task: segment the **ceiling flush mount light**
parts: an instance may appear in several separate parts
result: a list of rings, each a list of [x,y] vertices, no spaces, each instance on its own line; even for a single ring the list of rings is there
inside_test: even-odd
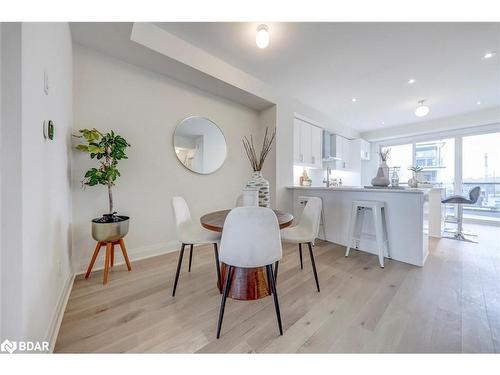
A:
[[[480,101],[479,99],[476,103],[477,105],[481,105],[482,103],[481,99]]]
[[[408,84],[413,84],[417,81],[413,78],[410,78],[408,81]]]
[[[489,59],[495,56],[496,54],[496,52],[490,51],[492,52],[488,52],[484,54],[483,59]]]
[[[353,103],[357,102],[357,98],[355,97],[354,96],[351,100]]]
[[[429,113],[430,109],[427,105],[424,105],[425,100],[421,100],[417,103],[419,104],[415,110],[415,115],[418,117],[423,117],[427,115]]]
[[[260,24],[257,29],[256,40],[256,44],[260,49],[266,48],[269,44],[270,39],[268,26],[264,24]]]

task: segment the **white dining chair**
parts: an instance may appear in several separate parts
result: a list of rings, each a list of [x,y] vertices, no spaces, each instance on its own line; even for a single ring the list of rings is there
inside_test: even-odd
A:
[[[300,221],[297,225],[287,228],[281,230],[281,237],[283,241],[300,245],[299,246],[300,266],[303,270],[302,244],[307,244],[309,249],[309,253],[311,261],[313,272],[318,292],[320,292],[319,278],[317,273],[313,251],[314,242],[318,235],[319,231],[322,207],[322,200],[317,197],[308,197],[308,199],[301,216]],[[277,278],[277,274],[279,263],[277,263],[275,267],[275,278]]]
[[[220,233],[209,231],[203,228],[192,220],[189,208],[183,197],[172,197],[172,203],[176,225],[179,241],[182,243],[180,252],[178,262],[173,289],[172,296],[175,296],[178,281],[184,253],[185,246],[190,244],[190,251],[188,272],[190,272],[192,263],[193,249],[193,245],[209,244],[213,244],[214,248],[217,274],[219,285],[222,285],[221,282],[219,258],[218,251],[218,243],[220,240]]]
[[[259,206],[259,201],[258,190],[252,189],[244,189],[242,194],[240,194],[237,198],[235,205],[235,207],[257,206]]]
[[[226,271],[217,328],[217,339],[220,335],[226,300],[231,286],[234,268],[251,268],[266,267],[266,271],[269,289],[273,297],[280,335],[283,334],[278,298],[276,290],[273,269],[273,264],[282,258],[282,249],[278,221],[276,215],[271,209],[262,207],[241,207],[232,209],[225,221],[220,246],[220,260],[228,266]]]

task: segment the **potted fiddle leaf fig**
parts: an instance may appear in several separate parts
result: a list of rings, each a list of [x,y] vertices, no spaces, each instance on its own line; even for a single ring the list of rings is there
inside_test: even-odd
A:
[[[131,145],[121,136],[111,131],[104,134],[94,128],[92,129],[81,129],[75,137],[79,138],[84,142],[76,146],[77,150],[88,153],[90,158],[98,162],[97,167],[91,168],[86,172],[82,181],[82,186],[90,186],[103,185],[107,187],[109,204],[109,210],[99,218],[92,219],[92,235],[95,240],[104,242],[117,241],[124,237],[128,232],[130,218],[127,216],[119,215],[114,211],[113,202],[113,191],[112,189],[120,175],[118,168],[119,161],[127,158],[125,151]]]

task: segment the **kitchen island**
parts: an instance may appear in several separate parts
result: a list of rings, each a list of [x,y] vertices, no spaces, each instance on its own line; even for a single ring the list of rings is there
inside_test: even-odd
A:
[[[428,254],[429,231],[425,222],[424,213],[427,209],[429,192],[421,189],[393,189],[389,188],[377,189],[358,187],[315,187],[291,186],[287,188],[293,190],[294,216],[299,218],[303,208],[304,197],[313,196],[321,198],[323,203],[322,225],[319,236],[322,239],[345,246],[347,245],[352,202],[356,200],[373,200],[385,202],[385,206],[389,248],[392,259],[418,266],[423,266]],[[371,215],[365,215],[362,225],[362,238],[357,245],[357,249],[378,255],[373,222]],[[356,244],[351,244],[352,248],[356,248]]]

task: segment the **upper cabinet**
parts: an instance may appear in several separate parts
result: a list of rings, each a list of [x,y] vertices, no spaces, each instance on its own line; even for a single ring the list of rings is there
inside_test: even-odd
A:
[[[317,168],[322,168],[322,129],[298,118],[294,118],[294,164],[307,166]]]
[[[363,139],[355,139],[357,140],[353,140],[354,145],[356,149],[356,151],[359,151],[359,156],[361,160],[370,160],[371,154],[371,147],[369,142]]]
[[[369,142],[363,139],[359,139],[360,147],[360,152],[362,161],[363,160],[370,160],[371,147]]]
[[[352,153],[352,141],[344,137],[338,135],[334,135],[335,139],[335,144],[337,149],[336,154],[339,160],[336,161],[336,169],[344,170],[348,170],[352,169],[352,160],[353,162]]]
[[[339,135],[324,131],[323,134],[323,160],[332,162],[332,168],[339,170],[347,170],[352,169],[352,163],[353,159],[352,154],[353,141]]]

